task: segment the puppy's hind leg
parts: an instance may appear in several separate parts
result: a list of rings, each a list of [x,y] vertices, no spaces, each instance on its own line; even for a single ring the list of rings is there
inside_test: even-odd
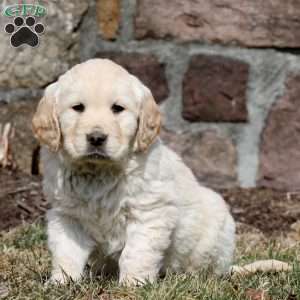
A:
[[[229,270],[233,259],[235,247],[235,224],[233,219],[229,214],[225,222],[221,232],[219,235],[218,240],[218,252],[217,250],[218,256],[217,261],[215,265],[215,273],[219,275],[221,275],[226,274]]]
[[[52,254],[52,268],[51,281],[54,282],[66,283],[70,277],[73,280],[79,280],[81,277],[89,256],[94,247],[94,243],[83,230],[79,223],[78,223],[73,219],[50,210],[47,215],[48,219],[48,244]]]

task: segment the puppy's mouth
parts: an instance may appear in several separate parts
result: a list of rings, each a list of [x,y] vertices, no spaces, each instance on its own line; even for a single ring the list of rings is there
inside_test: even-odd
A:
[[[83,158],[87,160],[97,161],[100,160],[110,160],[110,158],[106,153],[100,152],[96,151],[98,152],[92,152],[85,155],[84,156]]]

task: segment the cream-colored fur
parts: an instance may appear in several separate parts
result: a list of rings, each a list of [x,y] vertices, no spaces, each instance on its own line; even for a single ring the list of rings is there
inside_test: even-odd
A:
[[[160,125],[160,115],[150,91],[136,78],[110,60],[94,59],[76,66],[47,88],[44,97],[41,101],[33,120],[33,129],[38,139],[43,143],[44,185],[44,193],[53,206],[48,213],[48,241],[52,256],[52,280],[63,282],[66,274],[75,280],[80,279],[91,254],[96,250],[98,263],[104,265],[108,259],[116,262],[119,267],[119,282],[128,284],[155,280],[160,272],[168,270],[179,272],[192,272],[211,267],[219,274],[229,271],[234,250],[235,224],[222,197],[213,191],[198,184],[192,173],[175,153],[164,145],[157,136]],[[86,136],[97,129],[108,136],[101,152],[105,157],[89,156],[89,146]],[[121,105],[126,110],[116,113],[111,109],[114,104]],[[84,105],[84,112],[74,111],[73,106],[80,103]]]

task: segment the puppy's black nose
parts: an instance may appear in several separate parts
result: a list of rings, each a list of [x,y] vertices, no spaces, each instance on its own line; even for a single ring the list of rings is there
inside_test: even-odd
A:
[[[104,134],[100,132],[94,132],[87,135],[87,140],[90,144],[91,145],[96,147],[101,146],[104,144],[107,139],[107,135]]]

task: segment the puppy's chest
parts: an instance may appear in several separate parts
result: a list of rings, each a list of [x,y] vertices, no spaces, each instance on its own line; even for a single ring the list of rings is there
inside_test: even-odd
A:
[[[103,208],[96,209],[89,206],[89,209],[85,211],[81,211],[78,217],[81,223],[84,228],[88,233],[97,243],[101,247],[102,251],[105,255],[112,256],[117,255],[123,248],[125,244],[127,218],[126,216],[126,212],[123,208],[119,208],[119,210],[111,212]]]
[[[99,245],[105,255],[115,255],[121,251],[125,244],[127,212],[126,205],[126,196],[122,191],[122,186],[118,185],[118,187],[114,181],[106,181],[104,182],[95,178],[84,178],[72,177],[67,180],[64,187],[64,192],[68,194],[69,201],[68,213],[72,214],[81,224],[85,230]]]

